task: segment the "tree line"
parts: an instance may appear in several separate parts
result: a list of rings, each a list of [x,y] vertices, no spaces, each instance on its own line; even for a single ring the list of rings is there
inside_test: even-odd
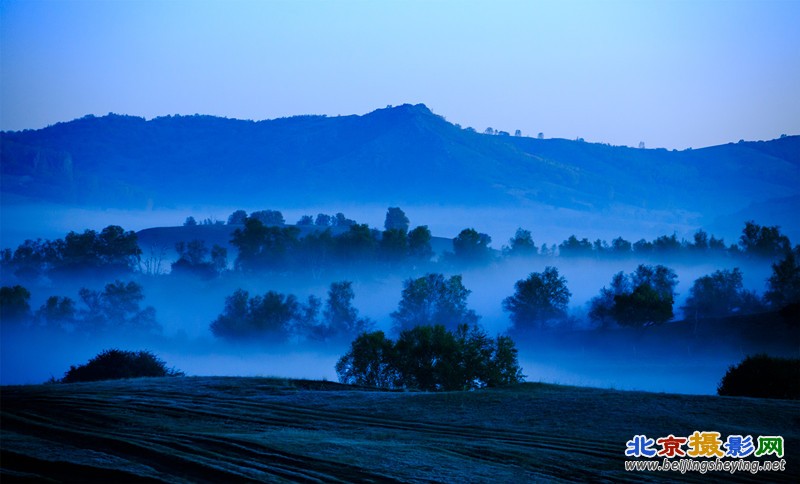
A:
[[[353,304],[354,294],[351,280],[331,283],[324,307],[320,298],[312,295],[302,302],[295,296],[269,291],[265,294],[252,296],[241,288],[226,298],[223,313],[209,326],[215,336],[230,339],[251,339],[255,336],[274,342],[282,342],[294,337],[313,340],[348,340],[371,328],[373,322],[359,317]],[[141,284],[117,280],[100,291],[81,289],[78,294],[84,308],[78,310],[74,299],[52,295],[34,315],[29,306],[30,292],[21,285],[1,287],[0,308],[4,324],[33,318],[39,325],[93,332],[116,328],[157,331],[160,327],[155,320],[155,309],[139,307],[144,297]],[[796,247],[773,265],[766,292],[761,296],[743,287],[743,274],[739,268],[719,270],[695,279],[682,309],[686,318],[695,320],[786,309],[796,314],[800,301],[800,245]],[[661,324],[674,318],[675,288],[678,282],[675,272],[667,266],[642,264],[629,274],[619,272],[588,303],[588,317],[600,327],[642,327]],[[467,306],[467,298],[471,291],[464,287],[460,274],[447,277],[439,273],[430,273],[421,277],[405,279],[397,311],[391,313],[394,329],[399,332],[418,326],[442,324],[449,331],[464,325],[471,328],[481,318]],[[515,283],[513,294],[503,300],[502,304],[511,321],[511,333],[526,333],[566,322],[571,294],[566,280],[555,267],[548,266],[542,273],[535,272]]]
[[[738,243],[729,245],[702,230],[696,231],[692,241],[678,240],[676,235],[658,237],[652,241],[640,240],[633,243],[618,236],[609,244],[599,239],[592,242],[572,236],[556,246],[536,246],[530,231],[520,228],[500,252],[491,248],[491,237],[472,228],[463,229],[452,241],[451,249],[436,259],[432,246],[433,237],[428,227],[423,225],[410,229],[409,219],[399,207],[390,207],[387,211],[383,232],[356,222],[339,213],[334,216],[319,213],[315,219],[306,215],[295,225],[285,225],[283,215],[276,210],[263,210],[248,214],[243,210],[237,210],[228,217],[228,225],[235,226],[229,243],[237,251],[231,267],[234,272],[249,274],[264,272],[306,272],[317,278],[328,269],[357,267],[395,269],[406,267],[440,267],[448,269],[488,264],[504,259],[520,257],[580,257],[595,258],[660,257],[666,259],[687,256],[713,256],[776,260],[793,251],[790,241],[777,226],[762,226],[750,221],[746,222]],[[87,230],[82,233],[70,232],[61,240],[27,240],[14,250],[7,248],[0,252],[0,268],[22,280],[34,280],[38,278],[82,275],[108,278],[121,277],[138,271],[150,274],[161,273],[148,259],[142,260],[142,252],[135,233],[111,224],[99,232]],[[189,275],[209,279],[229,271],[228,250],[218,245],[208,248],[203,240],[179,241],[174,248],[178,257],[170,266],[174,275]]]

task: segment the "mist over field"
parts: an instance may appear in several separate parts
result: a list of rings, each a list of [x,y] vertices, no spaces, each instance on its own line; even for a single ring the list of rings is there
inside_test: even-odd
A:
[[[542,329],[540,338],[518,339],[519,361],[529,381],[678,393],[715,394],[719,379],[728,367],[749,354],[748,344],[712,341],[699,345],[690,335],[676,349],[648,355],[654,347],[676,345],[675,336],[659,341],[640,342],[636,333],[618,332],[617,337],[597,332],[597,323],[589,319],[590,301],[608,286],[614,273],[632,273],[640,264],[667,264],[676,274],[674,321],[685,319],[682,309],[695,279],[719,270],[741,269],[743,289],[763,294],[771,273],[770,260],[738,257],[700,257],[688,253],[683,255],[629,255],[624,257],[548,255],[503,258],[499,250],[514,244],[509,238],[492,239],[494,263],[455,265],[447,260],[452,257],[452,234],[464,227],[458,216],[468,217],[478,227],[510,227],[521,219],[492,218],[483,211],[438,210],[441,219],[428,226],[440,228],[447,237],[436,243],[442,249],[434,255],[434,262],[415,266],[394,267],[382,265],[377,259],[371,266],[362,264],[327,270],[310,276],[299,269],[248,274],[233,270],[237,250],[229,245],[227,275],[207,279],[190,275],[169,274],[169,267],[179,259],[172,240],[190,239],[201,232],[229,241],[230,225],[148,229],[139,233],[139,242],[143,250],[138,270],[143,272],[149,246],[163,246],[157,273],[132,273],[122,278],[137,281],[142,287],[142,307],[152,307],[162,330],[159,335],[137,334],[118,330],[93,335],[67,331],[65,334],[37,327],[2,325],[2,384],[38,383],[61,376],[69,367],[86,361],[107,347],[134,350],[147,347],[173,366],[191,375],[229,376],[282,376],[336,381],[335,362],[348,350],[348,341],[318,342],[292,337],[284,344],[257,337],[228,342],[211,334],[210,323],[223,313],[226,298],[239,288],[258,296],[268,291],[294,295],[301,302],[310,296],[325,300],[330,284],[340,280],[351,280],[357,314],[374,322],[374,328],[392,336],[397,334],[390,315],[397,310],[405,282],[430,272],[442,272],[447,277],[458,274],[469,292],[466,302],[480,317],[479,323],[491,336],[511,331],[511,321],[502,301],[514,293],[515,283],[550,266],[558,268],[572,294],[567,308],[569,320]],[[28,303],[33,310],[42,307],[50,296],[65,296],[77,300],[81,287],[100,292],[111,280],[90,275],[41,277],[24,283],[32,293]],[[150,221],[135,213],[108,211],[94,221],[126,217],[134,224]],[[386,210],[360,212],[372,227],[380,227]],[[535,242],[558,246],[555,231],[541,231]],[[165,211],[153,221],[185,218],[187,212]],[[437,209],[409,209],[408,214],[422,214],[436,220]],[[80,223],[98,215],[86,210],[70,221]],[[3,285],[20,282],[10,271],[3,271]],[[315,211],[284,212],[287,221]],[[211,215],[207,219],[222,222],[228,217]],[[607,226],[604,233],[626,234]],[[411,225],[428,221],[415,215]],[[792,355],[792,345],[778,350]]]
[[[475,132],[450,124],[423,105],[407,105],[343,119],[300,117],[256,124],[209,117],[179,117],[147,121],[125,116],[90,117],[36,131],[2,133],[3,219],[0,240],[4,249],[2,284],[9,289],[19,283],[29,291],[27,324],[3,324],[1,384],[25,384],[60,378],[73,365],[82,364],[106,348],[148,349],[188,375],[276,376],[336,380],[335,366],[359,331],[343,339],[313,337],[296,328],[277,339],[259,333],[233,338],[214,333],[212,323],[231,311],[227,301],[242,289],[250,299],[274,293],[296,299],[294,312],[305,310],[313,297],[323,304],[333,283],[350,282],[352,308],[368,329],[399,337],[393,316],[407,282],[433,273],[459,277],[468,293],[465,303],[489,336],[513,335],[520,364],[529,381],[666,392],[713,394],[726,369],[755,351],[796,357],[797,335],[763,299],[775,264],[800,236],[796,215],[800,198],[800,136],[683,151],[652,150]],[[616,326],[592,317],[592,304],[617,273],[632,274],[640,267],[663,264],[675,273],[667,320]],[[558,318],[543,319],[526,332],[514,327],[504,301],[515,293],[515,283],[555,267],[571,293]],[[695,281],[718,271],[736,271],[740,278],[735,294],[752,294],[756,305],[745,310],[732,302],[716,319],[683,313]],[[79,269],[92,266],[91,246],[110,238],[135,238],[139,253],[129,248],[118,273]],[[105,297],[111,306],[133,304],[129,319],[144,318],[159,334],[126,329],[85,330],[81,325],[115,316],[101,305]],[[218,165],[204,132],[212,126],[216,142],[236,150],[237,169],[201,168]],[[413,227],[426,226],[430,254],[415,259],[406,247]],[[404,223],[400,239],[386,231],[392,200],[414,200],[401,204]],[[334,154],[305,146],[295,131],[312,131]],[[743,322],[731,333],[729,319],[770,310],[769,315]],[[455,246],[461,238],[482,254],[473,262]],[[62,304],[69,304],[67,323],[50,322]],[[534,256],[514,255],[515,244],[535,245]],[[147,149],[126,147],[145,134],[154,140]],[[116,300],[113,291],[128,291],[136,302]],[[287,153],[305,161],[294,166],[279,156]],[[224,256],[217,262],[206,262],[212,247]],[[756,231],[745,239],[742,229],[748,219]],[[103,235],[111,225],[133,232]],[[139,288],[108,288],[116,280]],[[126,168],[133,158],[142,169],[136,173]],[[260,152],[265,149],[273,164],[262,164]],[[198,253],[191,254],[192,241],[203,241]],[[768,338],[754,342],[751,334],[762,331]],[[529,241],[519,240],[519,229],[528,230]],[[325,318],[322,304],[312,325]],[[266,225],[246,225],[257,215]],[[410,138],[418,141],[412,153],[406,149]],[[256,133],[276,141],[266,146]],[[763,332],[757,324],[777,326]]]
[[[706,482],[800,482],[800,17],[799,1],[502,1],[174,1],[0,0],[0,482]]]

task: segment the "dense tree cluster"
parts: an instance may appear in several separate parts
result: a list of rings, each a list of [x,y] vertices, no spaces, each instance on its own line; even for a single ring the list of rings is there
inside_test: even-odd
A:
[[[565,320],[567,316],[567,308],[571,295],[565,278],[559,275],[557,268],[547,266],[542,273],[531,273],[528,278],[515,282],[515,293],[504,300],[503,305],[504,310],[510,313],[512,324],[511,332],[522,333],[535,329],[540,329],[551,323]]]
[[[3,286],[0,290],[0,319],[4,324],[13,323],[18,323],[27,320],[30,316],[30,307],[29,302],[31,295],[29,291],[24,287],[19,284],[14,286]]]
[[[737,267],[732,270],[718,270],[711,274],[703,276],[694,281],[685,305],[683,309],[686,317],[697,319],[701,318],[724,317],[736,313],[744,314],[757,312],[763,310],[764,306],[759,297],[754,292],[743,289],[743,274]]]
[[[368,264],[382,261],[395,264],[405,262],[411,263],[428,262],[433,255],[430,232],[425,226],[417,227],[409,233],[397,228],[387,229],[382,233],[363,224],[352,223],[335,236],[330,227],[322,231],[313,231],[300,239],[300,229],[295,226],[268,226],[256,219],[247,218],[242,227],[235,230],[231,242],[238,252],[234,265],[235,269],[244,272],[307,270],[315,272],[339,265]]]
[[[138,267],[141,253],[135,232],[125,230],[118,226],[111,225],[98,232],[89,229],[82,233],[70,232],[63,238],[50,241],[36,240],[27,240],[15,250],[5,249],[2,255],[3,270],[11,270],[18,278],[29,279],[44,275],[72,275],[79,274],[102,275],[117,275],[132,272]]]
[[[672,319],[674,315],[673,308],[677,278],[673,270],[662,265],[651,266],[642,264],[638,266],[635,271],[627,276],[620,272],[615,275],[612,279],[610,288],[603,288],[600,295],[590,300],[589,318],[605,326],[612,321],[622,326],[640,327],[663,323]]]
[[[482,264],[490,261],[493,255],[490,247],[491,239],[489,235],[477,232],[474,228],[469,228],[461,231],[457,237],[453,241],[454,256],[457,262],[471,264]]]
[[[112,283],[106,284],[102,292],[85,288],[80,289],[79,298],[83,307],[78,306],[74,300],[67,297],[50,296],[35,313],[31,313],[28,303],[31,294],[23,286],[3,287],[0,291],[0,308],[3,314],[2,323],[24,323],[59,331],[67,331],[93,335],[119,330],[127,334],[159,334],[162,328],[156,319],[155,309],[150,306],[142,307],[144,296],[142,286],[136,282],[116,280]]]
[[[205,246],[205,242],[201,240],[193,240],[187,243],[182,241],[177,243],[175,249],[179,257],[171,266],[172,273],[196,276],[207,279],[218,275],[227,268],[227,249],[215,244],[210,250]]]
[[[331,283],[324,309],[320,315],[322,304],[320,299],[312,295],[306,302],[300,302],[295,295],[286,295],[273,291],[251,297],[247,291],[240,289],[226,298],[223,312],[210,325],[211,332],[217,337],[229,340],[275,343],[282,343],[292,337],[321,341],[348,341],[358,334],[370,329],[373,323],[369,319],[360,318],[352,302],[355,297],[351,282],[343,281]]]
[[[340,382],[382,388],[404,388],[428,391],[449,391],[506,385],[520,382],[524,378],[517,359],[517,351],[513,341],[507,336],[490,337],[479,327],[462,324],[453,332],[440,325],[427,325],[417,326],[402,331],[396,341],[386,338],[383,332],[363,333],[351,343],[350,349],[335,365]]]
[[[464,287],[461,275],[455,275],[448,278],[441,274],[431,273],[419,278],[404,281],[398,310],[390,314],[395,326],[398,331],[412,328],[418,326],[441,325],[450,330],[454,330],[462,325],[472,326],[478,322],[479,316],[472,310],[467,308],[466,300],[471,291]]]

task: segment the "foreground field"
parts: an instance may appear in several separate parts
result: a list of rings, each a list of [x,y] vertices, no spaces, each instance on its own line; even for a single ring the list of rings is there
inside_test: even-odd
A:
[[[0,389],[2,481],[202,482],[285,481],[318,482],[482,482],[577,481],[638,482],[650,480],[706,482],[716,478],[728,482],[745,481],[800,482],[800,402],[626,392],[528,383],[505,389],[453,393],[373,392],[332,383],[260,378],[210,378],[190,377],[15,387]],[[623,467],[625,443],[638,433],[652,437],[689,435],[696,430],[733,434],[778,435],[785,437],[786,472],[763,474],[695,474],[626,472]]]

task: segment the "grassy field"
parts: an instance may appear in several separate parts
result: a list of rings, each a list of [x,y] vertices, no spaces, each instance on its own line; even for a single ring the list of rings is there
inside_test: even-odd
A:
[[[632,482],[651,481],[800,482],[800,402],[629,392],[528,383],[504,389],[449,393],[377,392],[332,383],[263,378],[188,377],[159,379],[139,379],[91,383],[4,387],[0,388],[2,483],[31,481],[112,482],[241,482],[254,480],[316,482],[513,482],[554,481]],[[625,442],[640,433],[652,438],[670,435],[687,436],[696,430],[735,434],[780,435],[785,438],[786,472],[762,474],[695,474],[626,472],[623,467]]]

